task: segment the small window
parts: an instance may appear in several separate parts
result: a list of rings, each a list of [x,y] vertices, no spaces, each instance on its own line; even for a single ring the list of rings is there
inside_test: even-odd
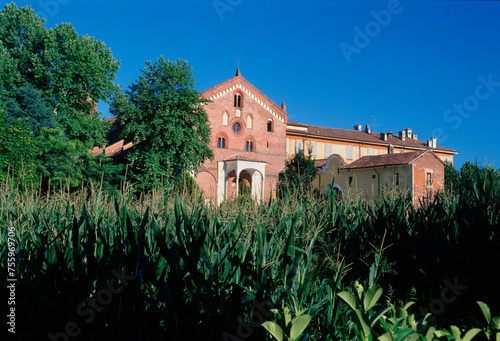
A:
[[[396,173],[395,178],[395,184],[398,185],[400,184],[400,180],[399,173]]]
[[[427,187],[432,187],[432,173],[426,173],[426,183]]]
[[[242,107],[241,103],[242,105],[242,99],[240,94],[235,94],[234,97],[234,107],[240,108]]]
[[[247,117],[247,121],[246,125],[248,129],[252,129],[253,125],[253,120],[252,116],[248,115]]]
[[[376,177],[376,175],[374,173],[372,176],[372,179],[375,179]]]
[[[289,153],[289,138],[286,138],[286,153]]]
[[[273,132],[273,121],[269,119],[267,122],[267,131],[269,132]]]
[[[246,151],[249,152],[253,152],[253,142],[251,141],[246,141]]]
[[[236,133],[239,133],[241,130],[241,124],[239,122],[235,122],[232,127],[233,127],[233,131]]]
[[[316,155],[316,143],[315,141],[311,141],[310,144],[311,151],[311,155],[314,155],[312,156]]]
[[[327,143],[326,146],[326,157],[328,157],[332,154],[331,151],[332,145],[329,143]]]
[[[223,114],[223,125],[226,126],[228,125],[228,114],[229,113],[225,112]]]
[[[226,143],[225,139],[226,138],[220,137],[218,139],[218,148],[226,148]]]
[[[369,148],[368,151],[368,155],[374,155],[374,151],[373,148]]]
[[[349,179],[349,185],[351,185],[353,180],[353,176],[350,176]]]
[[[353,158],[353,148],[352,146],[348,146],[347,149],[347,159],[352,160]]]
[[[296,149],[297,153],[302,150],[302,140],[297,140],[296,147]]]

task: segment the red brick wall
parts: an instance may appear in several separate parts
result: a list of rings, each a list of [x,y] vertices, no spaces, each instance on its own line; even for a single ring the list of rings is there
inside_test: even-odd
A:
[[[444,164],[431,153],[426,153],[413,163],[414,181],[413,187],[414,191],[414,203],[418,204],[422,199],[427,200],[431,200],[436,191],[444,189]],[[430,186],[427,185],[427,173],[431,173],[432,185]]]
[[[212,174],[217,180],[217,162],[228,158],[237,155],[259,161],[267,162],[265,175],[266,179],[264,186],[265,198],[268,199],[271,190],[275,196],[278,175],[284,168],[286,157],[286,124],[278,118],[283,114],[277,106],[255,89],[241,77],[235,77],[229,82],[225,82],[217,87],[208,90],[204,93],[205,97],[209,97],[233,87],[238,84],[242,84],[254,94],[254,99],[240,88],[233,89],[216,98],[212,98],[213,102],[206,105],[205,109],[207,113],[212,128],[210,147],[214,153],[214,160],[205,162],[202,166],[203,170]],[[234,96],[237,92],[242,95],[242,108],[234,107]],[[226,138],[226,148],[218,148],[218,137]],[[204,184],[207,178],[196,177],[201,189],[211,185]],[[253,141],[253,152],[246,152],[246,141]],[[263,103],[277,114],[277,117],[272,114],[257,101],[257,97]],[[235,122],[239,122],[241,126],[241,131],[237,133],[232,129]],[[223,113],[228,112],[228,125],[223,125]],[[247,127],[247,118],[250,114],[252,118],[252,128]],[[267,132],[269,118],[273,123],[273,131]],[[240,117],[236,117],[238,109],[240,110]],[[286,117],[281,116],[286,123]]]

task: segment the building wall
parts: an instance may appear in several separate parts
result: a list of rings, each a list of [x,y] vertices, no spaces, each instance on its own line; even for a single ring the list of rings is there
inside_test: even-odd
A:
[[[431,200],[436,191],[443,190],[444,188],[444,167],[443,163],[431,154],[427,153],[413,163],[414,183],[414,204],[419,204],[420,198],[424,200]],[[427,174],[430,174],[431,180],[431,184],[427,185]]]
[[[287,154],[287,158],[293,157],[297,150],[297,140],[301,141],[302,148],[307,156],[309,154],[309,150],[314,143],[316,147],[311,156],[314,159],[325,159],[334,154],[340,155],[344,159],[346,163],[350,163],[358,159],[363,156],[372,155],[378,155],[387,154],[388,150],[387,146],[366,143],[353,141],[349,142],[340,141],[326,138],[306,137],[294,134],[288,133],[287,136],[289,146]],[[349,155],[349,147],[350,147],[352,151]]]
[[[213,161],[207,161],[202,165],[199,175],[204,172],[212,174],[216,184],[220,176],[217,170],[217,162],[238,155],[242,157],[267,162],[264,187],[266,200],[271,192],[275,195],[279,172],[283,170],[286,159],[285,147],[286,131],[285,124],[277,117],[272,115],[261,103],[265,100],[260,97],[260,104],[257,99],[250,96],[240,88],[236,88],[214,99],[212,103],[207,104],[205,108],[211,125],[211,136],[210,147],[215,155]],[[205,193],[209,192],[212,184],[207,184],[208,177],[198,175],[196,180]],[[235,94],[241,95],[241,107],[235,107]],[[246,151],[246,141],[253,143],[253,151]],[[219,148],[219,138],[225,138],[225,148]],[[234,123],[240,123],[241,130],[237,133],[233,128]],[[268,131],[268,120],[272,122],[272,131]],[[231,179],[222,179],[226,181]]]
[[[323,193],[326,193],[328,186],[331,186],[333,178],[334,187],[340,188],[344,195],[361,195],[366,199],[376,198],[384,191],[408,191],[412,196],[414,204],[418,206],[423,201],[425,202],[432,199],[436,192],[444,189],[444,165],[438,156],[431,153],[426,153],[409,165],[401,165],[380,167],[363,169],[342,170],[342,163],[341,158],[333,155],[328,159],[326,165],[318,172],[318,176],[312,184]],[[429,184],[427,179],[431,179]]]
[[[412,177],[413,170],[411,165],[405,165],[381,167],[365,169],[341,170],[341,164],[335,155],[329,158],[329,162],[318,172],[318,176],[313,183],[315,187],[320,189],[321,193],[325,193],[334,178],[334,184],[342,191],[344,195],[360,195],[367,199],[376,198],[384,191],[393,190],[413,192]]]

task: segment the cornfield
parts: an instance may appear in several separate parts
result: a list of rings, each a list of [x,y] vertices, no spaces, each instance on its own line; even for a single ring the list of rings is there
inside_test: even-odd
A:
[[[41,194],[35,186],[18,186],[9,182],[2,183],[0,197],[0,224],[2,228],[0,249],[2,289],[7,287],[8,232],[15,231],[16,339],[105,340],[109,339],[140,340],[401,340],[500,339],[500,302],[497,263],[500,259],[499,196],[487,178],[474,184],[474,196],[438,194],[432,203],[415,208],[404,194],[369,202],[354,198],[339,202],[333,195],[326,199],[312,196],[297,199],[289,196],[263,203],[230,201],[216,207],[195,195],[181,197],[166,190],[135,194],[127,189],[113,195],[96,186],[73,191],[62,189]],[[2,330],[2,339],[13,334]]]

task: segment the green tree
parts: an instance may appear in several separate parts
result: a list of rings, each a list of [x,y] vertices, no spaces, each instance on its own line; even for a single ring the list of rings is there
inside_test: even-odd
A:
[[[116,97],[111,111],[117,115],[122,128],[122,136],[129,141],[134,141],[137,145],[128,153],[128,158],[136,178],[144,187],[159,186],[163,181],[170,181],[184,170],[196,171],[200,163],[204,162],[208,158],[213,158],[213,153],[208,146],[210,135],[210,128],[208,118],[203,105],[209,101],[205,99],[194,89],[195,83],[189,64],[185,61],[179,60],[173,62],[167,61],[162,57],[153,63],[147,62],[139,79],[132,84],[127,92]]]
[[[17,8],[14,2],[6,5],[0,14],[0,80],[3,92],[14,90],[29,82],[42,92],[44,99],[68,137],[78,140],[88,148],[105,143],[105,135],[108,129],[107,123],[100,116],[94,105],[100,101],[108,101],[118,89],[113,82],[119,68],[119,64],[104,43],[88,36],[79,35],[71,24],[61,24],[49,30],[44,26],[45,20],[38,17],[30,7]]]
[[[16,95],[7,102],[6,113],[7,121],[13,121],[18,119],[25,120],[28,126],[36,136],[40,135],[42,127],[53,128],[57,127],[54,116],[48,109],[42,98],[41,93],[30,84],[27,84],[17,91]]]
[[[3,105],[8,100],[11,93],[14,92],[15,86],[20,78],[20,76],[17,70],[15,60],[11,56],[8,50],[0,43],[0,105]]]
[[[445,162],[444,174],[445,184],[445,189],[450,192],[457,195],[460,187],[460,176],[458,171],[451,162]]]
[[[4,181],[9,176],[29,182],[35,179],[36,175],[36,165],[35,161],[36,153],[36,140],[31,130],[25,121],[19,120],[9,123],[7,121],[4,113],[0,112],[0,181]]]
[[[282,179],[285,185],[292,189],[295,189],[299,194],[303,194],[307,191],[311,190],[312,181],[316,178],[318,170],[315,165],[314,161],[311,157],[310,153],[306,156],[303,150],[299,150],[291,159],[287,160],[284,173]]]

